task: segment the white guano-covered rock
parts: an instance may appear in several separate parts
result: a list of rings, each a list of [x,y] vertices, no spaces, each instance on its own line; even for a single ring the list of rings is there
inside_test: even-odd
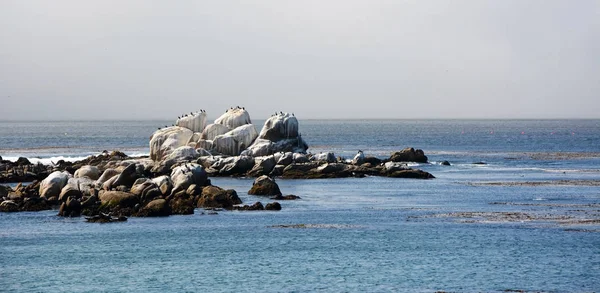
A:
[[[187,128],[193,132],[202,132],[207,124],[206,125],[207,116],[205,112],[196,112],[194,113],[186,114],[178,119],[176,121],[175,125],[181,127]]]
[[[213,122],[216,124],[226,125],[229,129],[234,129],[243,125],[250,124],[252,123],[249,114],[246,110],[242,108],[237,107],[228,110],[222,115]]]
[[[206,173],[203,167],[198,164],[192,163],[181,165],[174,168],[171,173],[171,180],[173,184],[173,188],[170,194],[174,194],[181,190],[185,191],[191,184],[195,184],[199,186],[206,186],[208,182],[208,178]]]
[[[181,146],[187,145],[188,142],[195,132],[187,128],[183,127],[173,126],[175,127],[169,127],[155,131],[150,140],[150,158],[155,161],[159,161],[161,160],[175,149]]]
[[[308,146],[303,140],[298,130],[299,128],[298,121],[295,116],[288,113],[283,113],[281,112],[270,117],[265,123],[258,137],[250,147],[241,154],[257,157],[255,156],[264,156],[274,154],[278,152],[282,152],[305,153],[308,148]]]
[[[209,124],[204,130],[200,138],[206,140],[214,140],[214,138],[220,135],[222,135],[232,130],[228,127],[224,125],[220,124]]]
[[[213,141],[213,149],[222,154],[227,155],[235,156],[239,155],[242,151],[252,144],[258,135],[255,128],[253,124],[248,124],[238,127],[231,131],[225,134],[217,136]]]
[[[72,177],[71,174],[66,171],[55,171],[49,175],[45,179],[41,181],[39,189],[39,193],[41,197],[49,198],[54,196],[58,197],[63,187],[67,184],[68,180]]]
[[[291,115],[288,113],[283,113],[272,116],[266,121],[259,135],[259,138],[269,140],[275,142],[283,139],[287,139],[294,138],[298,137],[298,130],[299,126],[298,121],[295,116]]]

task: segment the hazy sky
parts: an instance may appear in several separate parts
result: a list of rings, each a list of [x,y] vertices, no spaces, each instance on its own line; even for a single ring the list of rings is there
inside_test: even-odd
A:
[[[231,106],[245,106],[254,119],[264,119],[275,111],[294,112],[300,119],[317,118],[600,118],[600,1],[503,0],[441,1],[355,1],[351,0],[327,1],[122,1],[52,1],[0,0],[0,119],[115,119],[173,118],[182,113],[205,109],[213,120]]]

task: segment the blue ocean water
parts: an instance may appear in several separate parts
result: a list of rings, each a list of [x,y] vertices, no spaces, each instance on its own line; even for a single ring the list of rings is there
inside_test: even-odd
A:
[[[392,151],[409,146],[423,149],[432,163],[415,166],[435,174],[435,180],[393,179],[378,177],[310,180],[277,180],[284,194],[300,195],[301,200],[281,202],[283,209],[278,212],[221,212],[217,215],[200,214],[153,219],[131,218],[126,223],[88,224],[81,218],[68,219],[56,217],[57,211],[30,213],[0,214],[0,291],[15,292],[307,292],[433,292],[437,290],[461,292],[501,292],[505,290],[521,290],[550,292],[600,292],[600,223],[574,220],[600,219],[600,187],[592,184],[537,185],[517,184],[538,181],[600,181],[600,120],[524,120],[520,121],[430,120],[300,120],[300,131],[314,153],[333,150],[337,154],[350,159],[359,148],[367,154],[385,157]],[[172,124],[168,121],[99,121],[39,122],[0,122],[0,155],[6,159],[21,156],[44,159],[75,158],[106,150],[119,149],[129,154],[147,154],[149,137],[156,127]],[[246,194],[252,183],[252,178],[213,178],[213,184],[237,190],[244,203],[269,202],[266,198]],[[499,213],[531,214],[540,215],[540,219],[530,220],[525,217],[514,220],[490,217]],[[441,160],[449,160],[453,166],[439,166]]]

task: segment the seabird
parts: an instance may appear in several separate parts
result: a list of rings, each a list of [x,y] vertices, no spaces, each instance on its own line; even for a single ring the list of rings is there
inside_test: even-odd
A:
[[[158,127],[158,131],[159,130],[162,128]]]
[[[245,110],[245,107],[242,107],[243,110]]]
[[[294,113],[292,113],[292,116],[294,116]]]
[[[190,114],[190,115],[194,115],[191,111]]]

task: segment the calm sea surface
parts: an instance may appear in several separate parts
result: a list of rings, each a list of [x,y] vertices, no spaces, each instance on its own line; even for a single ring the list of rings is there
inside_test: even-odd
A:
[[[57,211],[29,213],[0,214],[0,292],[432,292],[438,290],[465,292],[501,292],[505,290],[520,290],[554,292],[600,292],[600,223],[586,219],[600,219],[600,186],[568,183],[600,181],[600,120],[535,120],[513,121],[437,120],[300,120],[300,131],[314,153],[329,151],[350,159],[360,148],[368,155],[387,157],[391,151],[410,146],[423,149],[432,163],[415,165],[437,176],[432,180],[393,179],[377,177],[315,180],[277,180],[283,193],[301,196],[300,200],[282,202],[282,212],[221,212],[217,215],[204,214],[198,209],[194,215],[163,218],[130,218],[126,223],[88,224],[81,218],[65,219],[56,216]],[[148,154],[148,138],[157,127],[170,125],[173,121],[0,121],[0,157],[13,160],[20,156],[44,162],[80,158],[106,150],[119,149],[130,155]],[[213,184],[237,190],[244,203],[269,202],[266,198],[247,195],[253,179],[241,178],[213,178]],[[534,185],[529,182],[560,180],[569,184]],[[509,215],[537,215],[536,219],[524,217],[510,218]],[[447,159],[453,166],[438,165]],[[256,121],[258,131],[264,121]]]

